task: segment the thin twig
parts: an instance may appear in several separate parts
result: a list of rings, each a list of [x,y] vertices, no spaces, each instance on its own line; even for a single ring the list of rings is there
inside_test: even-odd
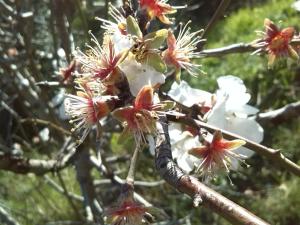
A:
[[[58,171],[66,167],[67,166],[67,162],[63,163],[58,163],[58,161],[56,160],[47,160],[31,159],[14,156],[7,154],[3,154],[5,155],[0,155],[0,169],[10,171],[16,173],[22,174],[33,173],[37,175],[42,175],[49,172],[53,172]]]
[[[71,197],[70,196],[65,183],[60,173],[58,172],[57,171],[57,176],[58,178],[65,195],[70,205],[74,211],[75,215],[76,215],[77,219],[83,220],[83,219],[77,207],[74,203]]]
[[[205,37],[207,34],[212,28],[216,23],[221,16],[223,16],[224,12],[227,8],[229,5],[231,1],[232,0],[222,0],[222,1],[215,12],[212,18],[205,29],[203,33],[203,37]]]
[[[73,133],[69,131],[58,125],[57,125],[50,121],[40,119],[32,118],[24,118],[26,119],[21,119],[20,122],[23,123],[30,123],[42,125],[49,127],[62,133],[63,134],[70,136],[73,135],[75,137],[76,137]]]

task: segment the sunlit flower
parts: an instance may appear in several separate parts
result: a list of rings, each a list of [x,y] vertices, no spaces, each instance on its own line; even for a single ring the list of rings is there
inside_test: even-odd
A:
[[[130,54],[123,62],[120,66],[121,69],[124,73],[128,81],[131,93],[135,96],[136,96],[143,86],[147,85],[156,86],[161,84],[165,82],[165,78],[164,74],[159,72],[153,68],[149,65],[137,62],[134,57],[134,56]]]
[[[208,124],[213,125],[221,129],[226,130],[258,143],[262,141],[264,132],[262,127],[256,122],[254,115],[259,111],[256,108],[247,104],[251,98],[250,94],[246,92],[246,88],[242,80],[237,77],[229,75],[230,76],[223,76],[217,79],[219,88],[215,96],[209,93],[201,90],[191,88],[184,80],[180,84],[174,83],[168,93],[168,95],[185,106],[190,107],[194,104],[206,106],[203,111]],[[255,153],[245,147],[241,147],[233,151],[246,157],[250,157]],[[233,164],[237,170],[238,164],[233,161]]]
[[[213,136],[212,141],[205,141],[205,145],[198,147],[190,149],[188,153],[202,160],[196,171],[200,173],[204,178],[206,180],[214,177],[218,172],[223,171],[229,173],[231,165],[231,160],[233,159],[242,161],[244,157],[232,151],[245,144],[246,142],[238,139],[230,141],[224,139],[220,131],[216,131]]]
[[[240,78],[233,76],[229,75],[227,76],[223,76],[217,79],[218,84],[219,88],[216,94],[217,98],[216,104],[210,113],[207,118],[207,123],[239,135],[252,141],[259,143],[263,140],[263,129],[255,120],[254,116],[258,111],[258,109],[254,107],[247,104],[250,100],[251,96],[247,91],[245,86],[243,82]],[[254,152],[244,147],[241,147],[236,150],[237,153],[248,157],[252,156]]]
[[[154,96],[154,92],[153,88],[149,85],[142,88],[137,95],[133,105],[117,109],[113,112],[113,116],[117,118],[121,122],[123,122],[124,128],[123,134],[127,135],[129,133],[133,134],[135,141],[138,146],[142,143],[146,143],[147,141],[145,134],[156,134],[156,122],[160,113],[163,113],[164,110],[170,106],[172,108],[173,105],[169,102],[153,103]]]
[[[77,92],[77,95],[73,95],[69,94],[65,100],[65,110],[67,114],[71,117],[70,123],[74,124],[72,131],[78,130],[81,136],[80,141],[82,142],[86,137],[91,129],[93,125],[98,124],[99,120],[103,118],[109,114],[113,107],[114,101],[118,98],[114,96],[101,96],[93,97],[85,92]]]
[[[175,67],[177,73],[180,73],[180,69],[185,69],[188,73],[194,76],[202,72],[200,69],[201,65],[190,62],[192,58],[198,58],[202,55],[197,51],[197,44],[202,41],[199,35],[203,32],[201,30],[194,32],[190,32],[190,27],[189,29],[188,22],[185,26],[181,25],[179,33],[177,39],[175,37],[173,33],[169,31],[167,39],[167,43],[168,47],[163,53],[163,58],[167,65]]]
[[[165,15],[170,14],[176,13],[177,9],[186,7],[184,6],[175,7],[168,4],[167,5],[168,0],[139,0],[141,9],[145,9],[147,12],[151,20],[155,18],[156,16],[162,23],[167,24],[172,24],[171,20]]]
[[[105,214],[106,218],[106,223],[113,225],[140,225],[153,223],[155,219],[156,220],[166,219],[167,215],[161,210],[154,207],[147,207],[144,205],[135,201],[133,195],[133,190],[123,190],[121,194],[117,203],[115,206],[107,210]]]
[[[270,20],[266,18],[264,22],[265,30],[265,32],[259,32],[260,35],[262,35],[262,39],[258,40],[258,41],[254,46],[259,48],[258,50],[253,53],[254,54],[262,51],[263,50],[267,51],[269,56],[268,62],[268,66],[271,67],[274,63],[277,58],[284,57],[290,57],[297,60],[299,59],[299,57],[297,53],[290,44],[290,41],[293,39],[295,31],[293,27],[291,27],[285,28],[281,30]]]
[[[106,30],[106,34],[110,35],[111,38],[114,44],[115,49],[116,53],[120,53],[121,52],[125,49],[129,49],[133,45],[133,41],[127,32],[127,28],[126,19],[123,14],[125,12],[121,12],[115,7],[110,3],[109,4],[109,15],[112,17],[113,21],[108,20],[100,18],[95,18],[99,20],[104,24],[100,27]]]
[[[109,83],[113,83],[120,79],[121,73],[119,70],[118,66],[123,60],[127,54],[126,50],[120,53],[116,54],[113,42],[108,35],[104,37],[104,43],[103,48],[91,33],[92,37],[91,41],[92,40],[97,47],[88,46],[89,50],[86,54],[77,49],[75,55],[75,59],[79,61],[82,65],[82,69],[84,73],[90,74],[94,78],[99,78],[103,82]]]

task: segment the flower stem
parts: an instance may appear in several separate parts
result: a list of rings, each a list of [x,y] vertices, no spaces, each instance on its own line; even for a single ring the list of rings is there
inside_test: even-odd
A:
[[[131,161],[128,173],[126,180],[126,183],[133,185],[134,184],[134,180],[136,167],[137,157],[138,159],[139,148],[140,147],[136,146],[132,157],[131,160]]]

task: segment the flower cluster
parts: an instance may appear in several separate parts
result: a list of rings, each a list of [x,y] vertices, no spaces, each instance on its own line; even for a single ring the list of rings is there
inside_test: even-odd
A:
[[[156,130],[155,123],[159,115],[167,111],[174,106],[169,102],[159,100],[154,94],[156,89],[165,82],[166,72],[174,69],[179,72],[182,68],[192,75],[197,75],[199,65],[192,63],[191,59],[201,56],[196,50],[196,45],[201,41],[200,36],[201,31],[191,32],[187,24],[181,27],[177,40],[172,30],[162,29],[143,34],[135,17],[131,15],[126,15],[124,10],[119,10],[110,4],[109,11],[112,21],[98,18],[102,23],[102,28],[106,30],[101,44],[90,31],[92,45],[87,45],[87,50],[83,52],[78,48],[74,53],[74,63],[68,68],[62,71],[65,77],[73,76],[75,86],[77,90],[76,94],[68,94],[65,103],[66,113],[73,118],[69,121],[74,124],[73,130],[78,130],[81,142],[85,139],[91,129],[110,114],[120,121],[124,126],[123,136],[129,133],[133,135],[138,145],[146,142],[146,135],[155,135]],[[140,0],[140,9],[146,11],[149,21],[156,18],[167,24],[171,22],[165,15],[176,12],[177,7],[171,6],[164,1],[146,1]]]

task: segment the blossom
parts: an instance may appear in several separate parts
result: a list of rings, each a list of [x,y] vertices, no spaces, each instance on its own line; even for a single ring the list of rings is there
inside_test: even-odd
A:
[[[175,67],[177,73],[180,73],[180,70],[183,69],[187,70],[188,73],[194,76],[203,71],[198,68],[202,65],[193,63],[191,61],[192,58],[198,58],[202,55],[198,52],[194,52],[197,48],[197,44],[203,40],[199,36],[204,30],[200,30],[195,32],[190,32],[190,27],[189,29],[188,22],[185,26],[181,25],[178,37],[177,36],[177,40],[174,35],[171,31],[168,32],[167,43],[168,47],[163,53],[163,58],[167,65]]]
[[[123,61],[127,54],[127,51],[125,50],[122,52],[117,54],[115,51],[113,42],[109,36],[104,36],[104,43],[103,48],[99,43],[95,37],[91,33],[92,37],[92,41],[95,43],[96,47],[88,46],[90,50],[84,53],[79,50],[75,51],[75,59],[82,64],[82,69],[84,73],[89,74],[94,78],[99,78],[103,82],[109,83],[113,83],[120,79],[121,73],[118,68],[119,64]]]
[[[185,6],[175,7],[168,4],[167,3],[168,0],[141,0],[139,1],[141,9],[145,9],[147,12],[147,13],[151,20],[155,18],[156,16],[162,23],[167,24],[172,24],[171,20],[165,15],[170,14],[176,13],[177,9],[182,8],[186,7]]]
[[[90,95],[86,92],[78,92],[77,95],[68,94],[65,100],[65,110],[67,114],[71,117],[70,123],[74,124],[74,128],[72,128],[72,133],[77,129],[81,134],[80,143],[85,139],[92,127],[94,125],[98,123],[100,119],[101,119],[108,115],[113,107],[114,101],[118,98],[115,96],[98,96],[94,97]]]
[[[263,50],[267,51],[269,56],[268,62],[268,66],[271,67],[274,63],[277,58],[282,57],[290,57],[297,60],[299,59],[299,57],[297,53],[290,44],[290,42],[294,36],[295,31],[293,27],[288,27],[281,30],[270,20],[266,18],[264,22],[265,30],[265,32],[259,32],[259,34],[264,36],[253,46],[260,48],[258,50],[253,53],[254,54]]]
[[[238,139],[230,141],[224,139],[220,131],[216,131],[213,136],[212,141],[205,141],[205,144],[202,146],[190,149],[188,153],[198,158],[202,159],[201,163],[198,167],[196,171],[200,173],[204,178],[206,180],[214,177],[216,173],[221,170],[225,170],[228,174],[231,166],[231,159],[242,160],[243,158],[242,156],[232,151],[233,150],[245,144],[246,142],[242,140]]]
[[[113,116],[120,121],[123,122],[124,128],[123,134],[127,135],[129,132],[133,134],[135,141],[138,146],[142,142],[146,143],[146,138],[144,134],[155,134],[156,130],[156,123],[159,114],[169,107],[174,107],[169,102],[153,103],[154,94],[154,90],[150,85],[146,85],[141,89],[137,95],[133,105],[125,107],[119,108],[113,111]]]
[[[216,95],[200,90],[191,88],[184,80],[178,85],[175,81],[167,94],[173,99],[190,108],[194,104],[207,106],[202,111],[205,116],[207,123],[215,126],[221,129],[226,130],[258,143],[262,141],[263,137],[263,129],[255,120],[254,116],[259,110],[247,104],[251,98],[250,94],[246,92],[246,88],[243,82],[240,78],[231,75],[227,76],[223,76],[217,79],[219,88],[216,93]],[[182,135],[187,133],[179,126],[171,128],[178,131],[181,136],[175,135],[170,135],[171,143],[173,138],[176,143],[172,146],[174,157],[180,159],[182,165],[185,164],[186,171],[190,172],[195,164],[199,164],[199,161],[195,162],[195,160],[190,158],[191,156],[185,153],[187,146],[184,146],[186,141],[191,149],[196,143],[191,141],[192,137],[190,136]],[[255,153],[243,146],[233,150],[236,154],[243,155],[243,157],[250,157]],[[232,158],[231,163],[232,169],[238,169],[238,162]],[[176,142],[182,138],[182,143],[178,143]]]
[[[219,88],[216,94],[217,101],[215,105],[212,110],[207,117],[207,123],[239,135],[250,140],[258,143],[262,141],[263,137],[263,129],[255,120],[254,116],[258,111],[258,109],[254,107],[247,104],[251,98],[250,94],[246,92],[246,88],[243,82],[240,78],[230,75],[226,76],[223,76],[217,79],[218,84]],[[236,150],[238,153],[248,157],[252,156],[255,153],[244,147],[242,147]]]
[[[163,73],[159,72],[149,65],[147,64],[137,62],[132,54],[129,54],[127,57],[120,66],[121,69],[124,73],[128,81],[131,93],[135,96],[136,96],[143,86],[147,85],[156,86],[161,84],[165,82],[165,77]]]
[[[133,42],[127,31],[127,24],[126,19],[123,15],[124,12],[121,12],[115,7],[110,3],[109,4],[109,14],[112,18],[112,21],[100,18],[97,17],[96,19],[101,21],[104,24],[100,27],[106,30],[106,34],[110,36],[114,45],[116,53],[119,53],[126,49],[132,48]]]

